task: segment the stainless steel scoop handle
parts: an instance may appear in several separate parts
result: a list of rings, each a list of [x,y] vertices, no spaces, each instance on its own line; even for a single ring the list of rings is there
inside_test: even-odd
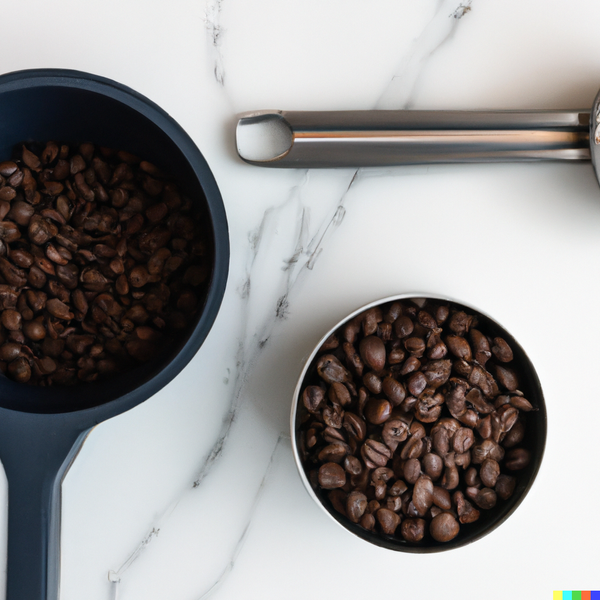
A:
[[[432,163],[497,162],[521,160],[590,160],[590,110],[512,111],[462,111],[378,110],[374,111],[260,111],[240,115],[236,131],[238,153],[243,160],[256,166],[290,168],[316,168],[385,166]]]

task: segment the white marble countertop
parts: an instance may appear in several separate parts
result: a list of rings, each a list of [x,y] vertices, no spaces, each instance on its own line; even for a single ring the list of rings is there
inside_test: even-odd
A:
[[[22,1],[3,4],[0,72],[46,67],[79,69],[114,79],[149,97],[175,118],[196,142],[214,172],[227,210],[231,240],[230,278],[222,307],[210,335],[192,362],[170,385],[138,407],[95,428],[63,483],[61,600],[149,600],[355,598],[548,598],[553,589],[597,589],[600,527],[597,427],[600,411],[595,384],[599,359],[600,190],[589,162],[419,166],[353,170],[267,170],[246,165],[236,156],[234,133],[237,113],[260,109],[590,109],[600,81],[600,4],[591,0],[564,2],[501,0],[302,0],[92,0]],[[546,397],[549,425],[545,460],[532,490],[513,516],[499,529],[470,546],[447,553],[413,555],[382,550],[350,536],[329,519],[305,492],[293,460],[288,425],[292,393],[304,359],[324,332],[351,311],[377,298],[414,291],[446,295],[483,309],[513,333],[535,363]],[[5,510],[0,531],[6,540],[6,481],[0,487]]]

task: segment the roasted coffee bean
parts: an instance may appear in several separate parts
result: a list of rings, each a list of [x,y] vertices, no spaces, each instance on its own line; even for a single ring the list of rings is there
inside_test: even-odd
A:
[[[358,523],[364,514],[368,503],[367,496],[361,492],[353,491],[348,496],[346,502],[346,513],[349,519],[354,523]]]
[[[435,482],[441,475],[443,471],[444,466],[442,458],[438,455],[433,453],[426,453],[422,460],[422,468],[425,474],[427,474]]]
[[[386,465],[392,454],[388,447],[385,444],[369,439],[361,447],[361,455],[365,463],[368,468],[375,468]]]
[[[379,508],[375,514],[376,519],[381,529],[382,533],[389,535],[393,535],[401,520],[400,516],[394,512],[386,508]]]
[[[512,350],[508,344],[504,339],[499,337],[495,337],[492,346],[491,351],[496,359],[504,363],[509,362],[513,360],[513,354]]]
[[[312,413],[317,412],[323,402],[325,398],[324,392],[322,388],[318,386],[308,386],[303,392],[302,398],[304,405],[308,411]]]
[[[489,510],[509,497],[517,486],[517,478],[505,473],[523,469],[531,458],[529,451],[521,447],[526,431],[525,414],[536,410],[519,389],[520,367],[514,360],[502,361],[490,348],[505,346],[488,335],[476,316],[451,305],[426,302],[396,301],[356,316],[328,338],[314,362],[302,392],[301,453],[313,485],[328,491],[333,508],[363,528],[419,545],[426,540],[449,541],[458,535],[459,528],[479,519],[481,510]],[[177,232],[168,246],[168,252],[187,252],[184,233]],[[146,285],[126,293],[135,300],[143,297]],[[86,350],[78,361],[85,366],[93,352]],[[134,315],[129,308],[119,323],[121,327]],[[127,273],[136,265],[130,259],[123,259]],[[328,488],[319,483],[320,470],[330,478],[324,480]],[[157,263],[170,260],[166,251]],[[126,250],[134,260],[140,246],[132,252]],[[92,313],[98,301],[92,298]],[[107,316],[108,304],[101,313]]]
[[[500,466],[498,462],[491,458],[487,458],[482,464],[480,470],[479,475],[482,482],[484,486],[491,488],[495,487],[499,474],[500,476]]]
[[[318,477],[319,485],[325,489],[331,489],[340,488],[344,486],[346,482],[346,475],[344,470],[338,463],[330,462],[322,465],[319,470]]]
[[[524,468],[530,463],[531,455],[529,451],[523,448],[515,448],[510,450],[506,453],[505,462],[506,468],[512,471],[520,470]]]
[[[447,542],[453,539],[458,535],[460,528],[459,524],[451,513],[447,512],[443,512],[433,518],[430,524],[429,529],[431,535],[437,542]]]
[[[464,360],[469,361],[472,359],[472,353],[471,348],[467,340],[463,337],[456,335],[449,335],[446,339],[446,344],[450,352],[455,356]]]
[[[456,511],[459,518],[459,522],[462,524],[471,523],[477,521],[480,516],[480,511],[474,508],[472,504],[465,498],[463,492],[458,491],[453,494],[453,501],[456,506]]]
[[[415,484],[421,475],[421,466],[420,461],[416,458],[410,458],[405,462],[403,470],[403,475],[406,482],[410,484]]]
[[[371,423],[375,425],[380,425],[390,418],[392,411],[392,406],[386,399],[372,399],[367,402],[364,410],[365,418]]]
[[[488,510],[494,507],[497,501],[497,496],[494,490],[486,487],[481,489],[467,487],[465,491],[466,496],[476,504],[480,509]]]
[[[501,499],[506,500],[511,496],[516,486],[516,478],[505,474],[500,474],[497,479],[495,487],[495,490],[497,494]]]
[[[406,390],[402,383],[390,376],[386,376],[382,382],[382,390],[385,395],[394,406],[400,405],[404,400],[406,396]]]
[[[420,516],[425,516],[426,512],[431,506],[433,502],[434,487],[430,478],[426,475],[421,475],[414,484],[412,499],[412,502],[416,510]]]
[[[419,518],[406,518],[401,525],[401,534],[404,539],[409,542],[416,543],[422,541],[426,532],[426,520]]]
[[[408,427],[406,423],[400,419],[389,419],[384,424],[382,432],[382,438],[385,444],[389,447],[392,452],[395,451],[399,443],[404,442],[408,436]]]
[[[375,371],[380,371],[385,367],[386,353],[385,346],[382,340],[376,336],[370,335],[361,340],[359,347],[360,355],[364,363],[370,368]]]

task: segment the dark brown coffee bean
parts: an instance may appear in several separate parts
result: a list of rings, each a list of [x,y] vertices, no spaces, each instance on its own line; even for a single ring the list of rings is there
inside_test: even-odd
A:
[[[332,462],[341,464],[348,453],[350,449],[347,445],[341,442],[335,442],[324,447],[318,454],[318,458],[321,462],[326,463]]]
[[[400,371],[400,375],[405,376],[418,370],[421,366],[421,361],[417,358],[413,356],[409,356],[404,363]],[[406,355],[401,350],[402,356]]]
[[[364,363],[370,368],[375,371],[381,371],[385,365],[386,353],[385,346],[382,340],[375,336],[371,335],[362,339],[359,345],[359,349],[360,355]]]
[[[492,355],[489,342],[487,338],[483,333],[476,329],[470,329],[470,337],[473,350],[473,354],[474,358],[480,365],[485,366],[486,362],[490,359]]]
[[[365,512],[368,502],[366,495],[360,492],[355,491],[348,494],[346,505],[346,514],[352,522],[357,523],[360,521]]]
[[[480,513],[464,496],[462,492],[458,491],[453,494],[453,499],[459,519],[460,524],[465,524],[474,522],[479,519]]]
[[[325,398],[324,392],[322,388],[318,386],[309,386],[303,391],[302,398],[304,405],[309,412],[313,413],[318,412],[324,402]]]
[[[433,329],[437,328],[437,322],[435,318],[428,312],[424,310],[420,310],[417,315],[417,320],[419,324],[427,329]]]
[[[477,388],[472,388],[468,393],[465,398],[466,402],[472,405],[475,410],[480,414],[488,414],[494,411],[494,405],[486,401],[481,391]]]
[[[530,463],[531,457],[531,453],[527,450],[523,448],[513,448],[506,453],[505,463],[505,467],[509,470],[513,471],[520,470],[526,467]]]
[[[2,324],[7,330],[12,331],[20,330],[22,325],[22,317],[20,313],[15,310],[7,309],[2,311],[1,315],[0,320]]]
[[[417,543],[423,540],[426,530],[426,520],[419,518],[406,518],[401,525],[401,534],[404,540],[413,543]]]
[[[421,475],[421,464],[417,458],[410,458],[405,462],[403,470],[404,478],[406,482],[411,484],[415,484]]]
[[[363,470],[362,465],[360,461],[357,457],[350,455],[346,455],[343,462],[344,470],[351,475],[357,475],[361,474]]]
[[[12,379],[16,381],[21,383],[25,383],[29,381],[31,377],[31,368],[28,360],[24,357],[19,357],[14,360],[8,364],[7,371],[8,376]]]
[[[455,335],[449,335],[446,339],[446,344],[450,352],[455,356],[461,359],[468,361],[472,361],[472,353],[471,348],[467,340],[463,337]]]
[[[498,462],[493,459],[488,458],[482,463],[479,475],[484,486],[491,488],[495,487],[499,474],[500,476],[500,466]]]
[[[317,370],[321,378],[327,383],[351,381],[351,376],[347,369],[344,367],[336,357],[330,354],[327,354],[320,357],[317,363]]]
[[[510,404],[522,412],[528,412],[534,410],[533,406],[528,400],[523,397],[518,395],[510,396]]]
[[[431,506],[433,502],[434,487],[430,478],[426,475],[421,475],[414,485],[412,500],[414,506],[420,516],[425,516],[426,512]]]
[[[463,453],[470,449],[475,442],[475,438],[472,429],[466,427],[462,427],[458,429],[453,437],[452,443],[452,447],[455,452],[459,453]]]
[[[432,453],[426,453],[422,460],[422,466],[424,473],[428,475],[434,482],[441,476],[444,467],[442,458],[436,454]]]
[[[331,489],[340,488],[344,486],[346,482],[346,475],[344,469],[337,463],[330,462],[322,465],[319,469],[318,476],[319,485],[325,489]]]
[[[382,391],[392,404],[394,406],[400,405],[404,400],[406,396],[406,390],[402,384],[391,376],[383,378],[382,387]]]
[[[36,341],[40,341],[46,337],[46,330],[42,322],[36,321],[25,321],[23,324],[23,332],[25,336],[31,340]]]
[[[495,375],[498,383],[508,390],[512,392],[516,391],[519,386],[517,375],[513,369],[505,366],[496,365],[495,370]]]
[[[513,360],[513,353],[509,345],[503,338],[499,337],[495,337],[493,341],[493,345],[491,350],[496,359],[504,363],[509,362]]]
[[[46,308],[51,315],[59,319],[65,320],[69,320],[73,319],[74,315],[69,310],[68,306],[63,302],[56,298],[52,298],[46,302]]]
[[[508,433],[507,433],[502,441],[502,446],[506,448],[511,448],[521,443],[525,436],[525,425],[522,419],[519,418]]]
[[[472,460],[474,464],[482,464],[486,458],[491,458],[499,462],[503,460],[505,452],[500,445],[492,440],[488,439],[476,444],[472,448]]]
[[[432,502],[437,506],[443,510],[451,511],[452,505],[452,500],[450,494],[447,490],[443,488],[438,486],[434,486],[432,494]]]
[[[365,438],[366,432],[366,423],[362,418],[351,412],[345,411],[343,419],[343,427],[348,432],[349,436],[353,438],[357,441],[361,441]]]
[[[424,355],[426,348],[426,342],[422,338],[416,337],[410,337],[405,340],[404,345],[405,349],[412,355],[418,358],[422,357]]]
[[[10,362],[21,356],[22,346],[21,344],[13,342],[6,342],[0,346],[0,360],[7,362]]]
[[[395,451],[399,443],[404,442],[408,436],[408,427],[406,423],[399,419],[395,419],[391,418],[386,421],[383,427],[382,434],[382,438],[384,442],[393,453]]]
[[[375,440],[368,439],[361,447],[361,455],[365,463],[368,468],[375,468],[385,466],[392,455],[391,451],[387,446]]]
[[[391,404],[386,399],[372,399],[367,402],[364,410],[365,418],[371,423],[375,425],[380,425],[390,418],[392,410]]]
[[[482,489],[472,488],[466,488],[465,494],[481,509],[488,510],[494,507],[497,501],[497,496],[495,491],[487,487]]]
[[[460,528],[459,524],[451,513],[443,512],[433,518],[430,524],[429,529],[431,535],[437,542],[447,542],[453,539],[458,535]]]
[[[382,533],[389,535],[394,535],[397,528],[401,521],[400,516],[394,512],[386,508],[380,508],[375,512],[375,517],[381,529]]]
[[[0,164],[0,174],[4,177],[9,177],[17,171],[18,167],[16,163],[12,161],[2,161]]]
[[[394,330],[396,334],[399,338],[405,338],[411,335],[414,329],[414,324],[410,317],[404,315],[399,317],[394,323]]]
[[[407,388],[411,395],[418,397],[425,389],[427,386],[427,380],[424,374],[421,371],[411,374],[407,382]]]
[[[376,375],[373,371],[369,371],[363,375],[362,381],[364,385],[372,394],[377,395],[381,393],[382,389],[382,382],[381,378]]]
[[[513,493],[516,486],[516,478],[514,477],[503,474],[500,474],[497,479],[495,487],[495,491],[501,499],[506,500],[511,497]]]

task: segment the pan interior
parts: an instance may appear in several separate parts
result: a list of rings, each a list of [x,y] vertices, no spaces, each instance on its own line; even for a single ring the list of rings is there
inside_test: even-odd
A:
[[[157,165],[178,183],[179,188],[197,203],[198,217],[207,222],[207,234],[212,246],[213,266],[204,310],[200,311],[191,334],[174,345],[162,356],[133,370],[100,382],[64,387],[40,387],[14,382],[0,375],[0,407],[26,412],[47,413],[68,412],[96,406],[125,397],[134,403],[144,400],[166,384],[183,368],[199,348],[215,318],[222,293],[214,287],[224,287],[228,256],[228,246],[225,218],[213,215],[216,204],[221,205],[220,195],[208,166],[187,134],[164,112],[148,100],[125,87],[99,77],[53,71],[0,77],[0,160],[10,159],[16,145],[25,142],[45,142],[49,140],[74,144],[84,142],[130,152]]]

